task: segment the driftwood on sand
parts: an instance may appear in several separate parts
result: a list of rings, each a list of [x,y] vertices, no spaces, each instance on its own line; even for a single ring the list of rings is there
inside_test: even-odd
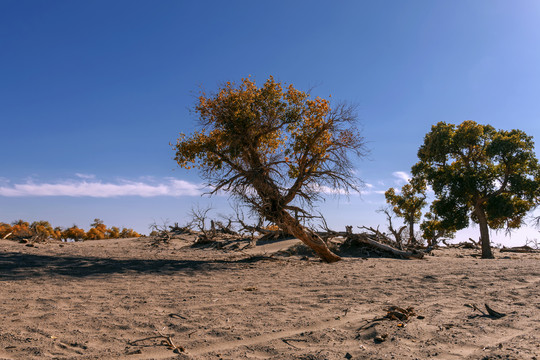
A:
[[[426,251],[420,251],[413,249],[401,250],[395,247],[401,245],[400,243],[392,239],[377,229],[363,226],[358,228],[367,230],[367,232],[356,234],[352,232],[352,226],[346,226],[346,232],[338,232],[330,230],[327,227],[325,232],[321,233],[322,237],[326,239],[333,237],[344,237],[345,239],[344,246],[352,246],[361,245],[369,247],[383,253],[389,254],[395,257],[410,259],[422,259],[427,251],[431,250],[426,248]]]
[[[529,246],[525,245],[526,246],[513,247],[507,248],[509,247],[504,247],[500,249],[500,252],[504,252],[523,253],[540,253],[540,249],[535,249]]]
[[[447,241],[443,239],[442,242],[447,248],[451,248],[470,249],[479,249],[480,247],[480,243],[473,240],[474,239],[469,238],[468,241],[458,242],[460,243],[452,244],[448,243]]]
[[[368,233],[352,234],[348,234],[348,241],[364,244],[381,251],[392,255],[398,257],[412,259],[422,259],[424,256],[424,252],[421,252],[414,249],[412,250],[400,250],[386,243],[383,243],[384,239],[385,241],[390,242],[388,238],[377,230],[372,228],[365,228],[372,231],[373,235]]]

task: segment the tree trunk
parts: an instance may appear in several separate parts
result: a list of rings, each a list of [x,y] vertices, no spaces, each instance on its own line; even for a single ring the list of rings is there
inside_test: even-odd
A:
[[[416,245],[416,240],[414,236],[414,222],[410,221],[412,222],[409,222],[409,245]]]
[[[282,211],[276,219],[276,223],[285,230],[299,239],[310,248],[325,262],[330,263],[342,260],[339,256],[331,252],[322,238],[315,233],[305,228],[293,217],[287,211]]]
[[[489,235],[489,230],[486,215],[484,209],[480,206],[476,206],[475,212],[477,216],[480,229],[481,239],[482,259],[493,259],[494,257],[491,250]]]

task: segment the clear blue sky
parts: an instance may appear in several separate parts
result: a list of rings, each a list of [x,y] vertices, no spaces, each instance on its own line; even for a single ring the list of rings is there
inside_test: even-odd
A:
[[[375,210],[385,204],[381,191],[403,184],[402,177],[416,161],[416,152],[426,132],[438,121],[458,123],[468,119],[506,129],[518,128],[540,140],[540,2],[535,0],[505,1],[265,1],[58,1],[0,0],[0,118],[1,124],[0,221],[45,219],[62,226],[76,224],[85,228],[98,216],[108,225],[128,226],[146,234],[149,222],[166,220],[183,222],[192,204],[213,205],[218,213],[227,213],[227,197],[202,198],[197,189],[202,182],[197,173],[177,169],[169,142],[174,142],[178,133],[192,131],[196,119],[188,112],[200,87],[213,91],[222,81],[237,81],[250,74],[260,84],[270,75],[304,90],[314,87],[313,94],[357,103],[360,122],[371,153],[369,158],[357,162],[358,174],[369,185],[362,196],[328,200],[320,207],[335,228],[348,224],[376,226],[385,222]],[[515,233],[509,241],[500,234],[495,242],[524,242],[524,236],[537,237],[538,231]],[[471,236],[478,237],[476,228]]]

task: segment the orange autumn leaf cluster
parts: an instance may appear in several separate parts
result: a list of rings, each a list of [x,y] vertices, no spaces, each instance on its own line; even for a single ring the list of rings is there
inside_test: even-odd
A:
[[[68,228],[54,227],[54,229],[48,221],[37,221],[30,223],[22,220],[18,220],[10,224],[8,223],[0,222],[0,239],[4,238],[17,240],[24,239],[33,239],[39,241],[44,241],[48,239],[61,240],[75,240],[75,241],[137,237],[142,236],[130,228],[122,228],[122,230],[114,226],[110,228],[106,227],[101,220],[95,219],[91,226],[91,228],[87,231],[75,225]]]
[[[209,95],[203,92],[199,97],[195,109],[199,116],[201,124],[201,129],[188,136],[181,132],[175,146],[177,164],[186,169],[220,170],[224,165],[246,169],[254,154],[250,156],[250,152],[260,155],[264,166],[277,167],[292,179],[305,170],[317,171],[323,162],[330,158],[328,152],[344,146],[354,148],[360,136],[351,129],[337,129],[333,123],[332,110],[328,100],[317,97],[312,99],[308,93],[295,89],[292,84],[285,87],[271,76],[260,88],[249,77],[243,79],[239,85],[228,81],[215,94]]]

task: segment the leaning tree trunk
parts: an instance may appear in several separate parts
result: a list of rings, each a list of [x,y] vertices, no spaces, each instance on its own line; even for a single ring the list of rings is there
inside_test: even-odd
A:
[[[310,230],[301,225],[298,220],[285,211],[281,211],[279,215],[275,219],[275,223],[282,228],[299,239],[310,248],[325,262],[330,263],[342,260],[339,256],[330,251],[326,244],[322,239],[322,238]]]
[[[302,226],[298,220],[286,211],[283,207],[286,202],[281,196],[278,188],[270,179],[263,174],[257,173],[255,177],[251,179],[251,183],[261,199],[265,199],[266,205],[259,210],[262,216],[276,224],[283,230],[295,236],[314,251],[323,261],[330,263],[342,260],[339,256],[331,252],[324,241],[318,235]],[[264,168],[259,163],[255,163],[252,168]],[[255,155],[253,158],[258,159]]]
[[[477,216],[480,229],[481,239],[482,259],[493,259],[494,257],[491,249],[489,235],[489,230],[488,226],[487,219],[484,209],[479,205],[475,210]]]

